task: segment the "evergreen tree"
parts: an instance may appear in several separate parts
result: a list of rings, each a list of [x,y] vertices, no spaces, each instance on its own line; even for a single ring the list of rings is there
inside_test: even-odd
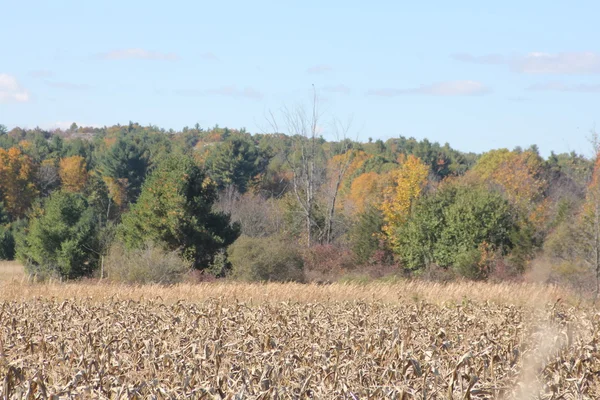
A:
[[[90,275],[97,266],[98,262],[97,243],[97,219],[93,208],[89,206],[87,200],[80,194],[56,191],[43,201],[42,207],[35,210],[26,229],[18,235],[16,249],[17,257],[31,273],[56,274],[63,278],[71,279]]]
[[[216,186],[196,164],[188,156],[174,155],[165,159],[150,176],[144,185],[139,200],[123,218],[123,223],[119,234],[129,248],[138,248],[149,242],[165,246],[168,250],[179,250],[184,258],[192,262],[197,269],[206,268],[213,260],[216,253],[232,243],[239,235],[239,226],[230,224],[229,215],[212,211],[212,206],[217,198]]]
[[[139,195],[150,164],[148,157],[145,153],[145,149],[129,138],[119,137],[115,143],[107,150],[101,153],[98,161],[99,169],[104,177],[110,178],[116,181],[124,182],[127,190],[127,198],[130,202],[134,202]]]
[[[223,143],[217,144],[214,150],[210,151],[206,160],[205,165],[210,176],[217,184],[220,190],[229,185],[235,185],[240,193],[244,193],[251,179],[264,170],[268,162],[258,147],[254,144],[252,140],[242,137],[231,137]]]

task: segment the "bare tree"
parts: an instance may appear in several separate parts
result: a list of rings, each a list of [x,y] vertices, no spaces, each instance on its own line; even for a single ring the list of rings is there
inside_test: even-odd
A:
[[[41,194],[44,197],[48,196],[50,192],[56,188],[60,185],[60,179],[59,172],[58,168],[54,162],[43,162],[37,171],[37,179]]]
[[[324,127],[321,122],[323,116],[319,108],[319,98],[314,85],[310,107],[299,106],[292,109],[284,107],[279,118],[283,123],[282,130],[277,122],[278,118],[271,112],[267,118],[273,132],[280,133],[287,133],[292,138],[291,153],[285,153],[286,162],[292,173],[291,190],[298,205],[303,218],[306,232],[306,244],[308,248],[315,243],[331,243],[333,238],[336,204],[343,179],[351,161],[352,155],[350,151],[351,143],[346,137],[350,124],[343,125],[336,120],[333,125],[333,130],[338,142],[335,150],[330,150],[330,154],[326,154],[323,148],[324,139],[322,137]],[[327,169],[327,159],[336,154],[341,156],[332,164]],[[324,207],[318,212],[317,202]],[[325,198],[319,198],[323,193]]]
[[[333,240],[333,229],[336,206],[339,192],[344,178],[353,158],[352,146],[351,142],[347,140],[346,135],[348,131],[349,125],[345,126],[336,123],[336,136],[340,146],[337,150],[337,154],[330,154],[329,183],[328,197],[326,219],[325,236],[324,240],[326,244],[330,244]]]
[[[311,107],[309,111],[304,107],[300,106],[293,109],[285,107],[282,111],[282,117],[285,130],[292,138],[292,154],[286,154],[286,161],[292,172],[292,190],[305,221],[305,227],[307,234],[306,244],[309,248],[314,242],[313,230],[320,227],[315,218],[315,206],[318,183],[322,178],[324,173],[324,167],[321,158],[322,149],[320,145],[321,139],[319,133],[319,123],[321,115],[318,106],[318,96],[313,87],[313,95]],[[271,111],[268,121],[275,132],[281,132],[275,116]]]

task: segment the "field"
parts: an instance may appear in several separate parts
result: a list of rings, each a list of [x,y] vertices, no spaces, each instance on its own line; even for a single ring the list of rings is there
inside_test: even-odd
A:
[[[31,284],[15,268],[0,284],[0,373],[2,398],[86,398],[327,399],[535,399],[600,399],[599,315],[593,306],[558,288],[523,284],[460,283],[445,285],[410,282],[324,285],[219,283],[192,285],[131,287],[92,282]]]

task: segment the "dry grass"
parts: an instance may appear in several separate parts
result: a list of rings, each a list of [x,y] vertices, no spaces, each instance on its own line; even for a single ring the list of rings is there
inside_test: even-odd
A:
[[[25,276],[23,266],[17,262],[13,261],[4,261],[0,260],[0,283],[3,282],[19,281],[23,280]]]
[[[18,278],[0,282],[0,383],[0,398],[89,398],[322,399],[535,399],[600,399],[600,316],[592,305],[557,287],[527,284],[452,283],[447,285],[419,282],[315,285],[287,284],[251,284],[227,282],[166,286],[127,286],[93,282],[33,284]]]
[[[423,301],[434,304],[442,304],[448,302],[461,302],[466,299],[473,301],[520,305],[553,303],[559,299],[575,304],[579,301],[574,295],[558,287],[536,284],[496,284],[476,282],[466,282],[445,284],[410,281],[391,283],[378,282],[365,284],[353,283],[343,283],[327,285],[286,283],[252,284],[235,282],[218,282],[194,284],[180,284],[169,286],[154,285],[136,286],[102,283],[91,281],[84,283],[62,283],[54,282],[33,284],[22,280],[18,282],[0,282],[0,300],[25,300],[39,297],[60,299],[86,298],[96,301],[100,301],[110,298],[126,300],[158,299],[162,302],[171,303],[181,300],[197,302],[217,298],[226,301],[244,301],[254,304],[285,301],[321,303],[345,301],[383,302],[392,304],[408,302]]]

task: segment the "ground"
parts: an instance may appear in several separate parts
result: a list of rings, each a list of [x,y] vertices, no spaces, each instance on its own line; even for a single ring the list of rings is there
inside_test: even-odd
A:
[[[87,398],[222,398],[414,399],[499,399],[568,398],[595,399],[600,397],[600,317],[593,304],[557,287],[520,284],[456,283],[445,285],[420,282],[314,285],[288,284],[248,284],[224,282],[189,285],[136,287],[94,282],[31,284],[15,264],[0,265],[0,377],[5,383],[0,389],[1,398],[40,398],[53,395]]]

